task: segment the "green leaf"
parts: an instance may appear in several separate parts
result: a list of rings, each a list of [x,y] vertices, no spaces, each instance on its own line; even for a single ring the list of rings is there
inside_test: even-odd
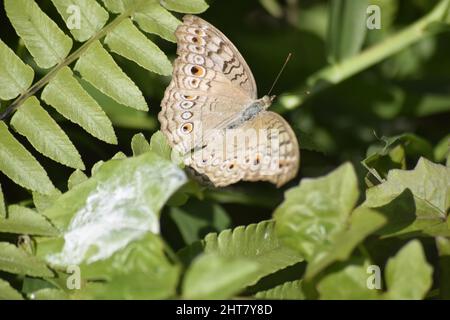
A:
[[[105,38],[105,42],[112,51],[131,60],[146,69],[161,75],[170,75],[172,72],[172,65],[164,53],[159,48],[134,26],[130,19],[126,19],[111,31]]]
[[[417,223],[407,228],[408,224],[404,225],[405,230],[395,230],[397,233],[421,230],[426,233],[434,235],[443,235],[450,234],[450,231],[446,223],[447,215],[450,205],[450,201],[448,193],[450,182],[450,168],[437,164],[435,164],[421,157],[414,170],[391,170],[388,175],[386,182],[367,190],[366,195],[366,200],[362,205],[371,208],[376,208],[389,216],[397,216],[396,220],[402,222],[412,222],[410,215],[412,212],[416,217]],[[408,192],[404,192],[408,189],[413,198],[413,202],[408,202]],[[402,212],[402,217],[398,217],[400,212]],[[394,202],[395,198],[399,198]]]
[[[256,283],[261,278],[299,262],[303,261],[303,257],[280,242],[275,233],[275,223],[272,221],[264,221],[257,224],[251,224],[247,226],[240,226],[232,230],[226,230],[219,233],[209,233],[200,244],[196,243],[180,252],[180,256],[184,259],[183,254],[190,255],[194,255],[198,253],[198,249],[206,253],[216,253],[225,258],[246,258],[259,264],[259,270],[249,280],[248,284],[251,285]]]
[[[42,11],[34,1],[26,0],[5,0],[4,3],[7,15],[17,33],[21,38],[38,65],[42,68],[50,68],[63,61],[70,51],[72,47],[72,40]]]
[[[70,190],[77,185],[86,181],[88,178],[86,175],[86,174],[79,170],[75,170],[70,176],[68,180],[68,189]]]
[[[440,258],[439,260],[440,270],[439,274],[440,282],[440,295],[441,299],[450,300],[450,238],[438,237],[436,239],[436,244]]]
[[[433,149],[429,142],[422,138],[413,134],[408,133],[391,137],[383,137],[380,139],[384,141],[384,147],[369,148],[368,155],[362,162],[366,168],[381,180],[387,177],[389,170],[394,169],[406,169],[406,161],[407,156],[417,160],[421,156],[423,156],[433,160]]]
[[[62,250],[49,252],[43,247],[38,245],[38,251],[42,249],[48,261],[55,265],[63,265],[78,264],[84,261],[88,263],[107,258],[147,232],[159,233],[159,211],[170,196],[187,180],[184,172],[173,164],[149,152],[138,157],[134,157],[121,160],[111,160],[104,163],[98,170],[95,175],[83,183],[76,186],[58,198],[53,206],[45,211],[45,215],[60,229],[65,231],[64,238],[65,242]],[[49,247],[53,244],[46,242]]]
[[[32,195],[34,204],[37,210],[41,213],[45,211],[48,208],[61,196],[61,192],[59,189],[55,188],[50,194],[45,195],[37,192],[33,192]]]
[[[84,263],[80,266],[83,279],[88,281],[88,286],[84,289],[82,288],[79,295],[83,298],[94,299],[161,299],[173,297],[178,283],[180,267],[169,262],[163,250],[164,246],[163,242],[160,237],[148,232],[144,237],[129,244],[105,260],[100,260],[90,264]],[[89,282],[90,279],[96,280],[100,279],[105,281],[95,283]]]
[[[286,282],[280,285],[268,290],[258,292],[255,296],[256,299],[281,300],[305,300],[306,298],[305,294],[302,287],[302,280],[298,280],[296,281]]]
[[[293,188],[287,191],[286,195],[286,199],[276,210],[274,214],[277,234],[282,241],[309,259],[316,253],[317,248],[328,243],[332,243],[335,235],[344,228],[346,222],[358,198],[359,194],[356,175],[352,165],[350,163],[346,163],[326,176],[313,179],[303,179],[298,187]]]
[[[68,29],[77,41],[84,42],[90,38],[103,27],[108,20],[109,16],[106,10],[94,0],[51,0],[58,12],[64,20]]]
[[[330,16],[327,41],[328,51],[328,59],[332,64],[337,63],[358,53],[362,47],[366,32],[366,10],[369,4],[369,0],[332,0],[330,7]]]
[[[98,89],[105,94],[122,104],[142,111],[147,111],[148,107],[140,90],[134,83],[120,68],[111,56],[102,46],[100,42],[96,41],[78,60],[75,66],[75,70],[79,72],[83,78],[89,82]]]
[[[136,10],[133,15],[133,20],[136,21],[140,28],[142,30],[146,32],[156,34],[165,39],[172,42],[176,42],[175,33],[177,27],[181,22],[159,4],[159,2],[154,0],[149,0]]]
[[[151,150],[150,148],[150,144],[142,133],[141,133],[134,135],[132,139],[131,144],[132,151],[134,156],[137,156],[142,154]]]
[[[5,100],[10,100],[17,97],[20,94],[26,91],[32,83],[34,76],[34,72],[32,68],[24,63],[22,61],[0,38],[0,99]]]
[[[11,119],[11,125],[17,132],[26,137],[36,150],[55,161],[70,167],[74,168],[85,169],[84,164],[77,150],[68,137],[60,127],[40,105],[39,101],[36,97],[32,96],[24,102]]]
[[[344,261],[348,259],[355,248],[361,242],[369,235],[381,227],[387,220],[380,214],[375,211],[365,208],[357,208],[352,214],[349,228],[338,233],[334,238],[334,242],[319,249],[321,249],[312,259],[308,265],[306,270],[305,279],[310,279],[335,261]]]
[[[4,199],[4,195],[3,193],[1,183],[0,186],[0,218],[5,218],[7,214],[5,201]]]
[[[218,232],[230,227],[231,222],[225,210],[220,205],[202,201],[197,201],[194,199],[185,206],[180,208],[176,207],[171,208],[169,215],[177,226],[185,243],[190,244],[202,238],[207,232],[207,231]]]
[[[0,232],[22,234],[32,235],[51,236],[57,236],[59,233],[57,229],[42,215],[31,209],[22,206],[16,205],[12,205],[8,207],[8,218],[0,218]]]
[[[182,289],[183,298],[188,299],[226,299],[243,290],[249,283],[249,279],[254,278],[256,273],[258,273],[259,265],[255,262],[248,259],[224,257],[216,253],[204,254],[195,259],[187,271],[183,282]]]
[[[53,277],[53,273],[49,270],[44,262],[40,259],[18,248],[12,244],[4,242],[0,242],[0,270],[16,274],[33,276],[34,277]]]
[[[332,268],[334,269],[321,279],[317,286],[318,291],[321,299],[330,300],[354,300],[352,299],[363,300],[380,299],[380,295],[376,289],[369,289],[367,284],[370,274],[367,273],[367,269],[370,263],[353,259]]]
[[[186,13],[192,13],[197,14],[206,11],[209,6],[208,5],[204,0],[192,0],[188,1],[182,0],[164,0],[160,2],[163,6],[169,10],[177,12]]]
[[[0,300],[23,300],[23,298],[21,294],[17,291],[7,282],[0,278]]]
[[[65,292],[61,290],[52,288],[45,288],[34,292],[28,295],[30,300],[67,300],[69,299],[69,295]]]
[[[434,159],[438,162],[445,162],[445,161],[450,154],[450,133],[443,138],[439,141],[434,150]]]
[[[430,288],[432,284],[432,278],[433,268],[427,263],[422,246],[418,240],[412,240],[398,252],[396,256],[388,260],[386,268],[386,272],[385,276],[388,290],[386,294],[386,298],[391,299],[414,300],[423,299]]]
[[[170,160],[171,158],[172,150],[166,138],[162,132],[158,130],[158,131],[154,133],[151,137],[150,142],[150,150],[155,153],[157,154],[165,159]]]
[[[73,76],[72,71],[67,67],[63,67],[44,89],[41,96],[43,100],[54,107],[58,112],[71,121],[78,124],[85,130],[92,135],[103,141],[113,144],[117,144],[117,140],[111,123],[104,112],[94,99],[87,93]]]
[[[17,184],[25,188],[43,193],[48,194],[55,188],[42,167],[36,160],[14,137],[8,130],[6,125],[2,122],[0,122],[0,171],[2,172]]]

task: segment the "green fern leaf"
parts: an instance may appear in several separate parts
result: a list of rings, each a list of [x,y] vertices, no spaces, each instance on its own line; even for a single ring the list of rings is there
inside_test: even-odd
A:
[[[14,115],[11,121],[11,125],[17,132],[26,137],[36,150],[57,162],[76,169],[85,169],[84,164],[77,150],[68,137],[60,127],[40,105],[38,99],[33,96],[28,99]]]
[[[83,172],[79,170],[75,170],[70,176],[68,180],[68,189],[70,190],[77,185],[87,180],[89,178]]]
[[[303,261],[303,257],[294,251],[282,244],[276,236],[274,229],[275,225],[273,221],[264,221],[257,224],[251,224],[247,226],[241,226],[234,229],[226,230],[219,233],[211,233],[207,235],[201,244],[205,253],[217,253],[221,256],[232,258],[248,258],[252,261],[256,262],[260,265],[259,272],[249,281],[249,285],[256,283],[261,278],[282,269],[299,262]],[[192,248],[198,247],[198,243],[190,247],[185,252],[181,251],[179,256],[190,255]]]
[[[133,15],[133,20],[136,21],[142,31],[158,35],[163,38],[167,40],[172,42],[176,42],[175,33],[177,27],[181,22],[176,18],[168,11],[161,6],[158,1],[152,0],[147,2],[136,10]]]
[[[109,16],[107,11],[94,0],[51,0],[58,12],[64,20],[72,35],[77,41],[84,42],[90,38],[103,27],[108,20]],[[75,21],[78,17],[80,21]]]
[[[67,67],[63,67],[55,77],[44,89],[41,96],[44,101],[51,105],[62,115],[73,122],[78,124],[89,133],[99,139],[112,144],[117,144],[117,140],[111,123],[104,112],[94,99],[84,90],[80,84],[74,77],[72,71]]]
[[[4,4],[7,15],[17,33],[22,39],[25,45],[37,63],[42,68],[50,68],[63,61],[70,51],[72,47],[72,40],[42,11],[34,1],[30,0],[5,0]]]
[[[16,98],[21,93],[27,90],[32,83],[34,76],[34,72],[32,68],[24,63],[22,61],[0,38],[0,99],[4,100],[8,100]]]
[[[32,194],[33,202],[37,210],[41,213],[48,208],[61,196],[61,192],[59,189],[55,188],[50,194],[46,195],[40,194],[42,193],[34,192]]]
[[[40,164],[36,160],[14,137],[8,130],[7,126],[2,122],[0,122],[0,170],[12,180],[19,185],[25,188],[45,194],[49,194],[54,188],[54,187],[47,174]]]
[[[258,292],[255,296],[256,299],[283,300],[302,300],[306,299],[306,297],[302,287],[302,280],[295,281],[287,282],[268,290]]]
[[[23,300],[23,298],[21,294],[17,291],[7,282],[1,279],[0,280],[0,300]]]
[[[7,213],[6,211],[6,207],[4,199],[4,197],[1,185],[0,183],[0,218],[2,218],[6,217]]]
[[[134,83],[120,68],[108,52],[103,47],[100,42],[97,41],[80,57],[75,66],[75,70],[81,73],[82,77],[102,92],[120,103],[138,110],[147,111],[148,107],[142,94],[138,87]]]
[[[134,135],[132,139],[131,144],[132,151],[134,156],[137,156],[142,154],[151,150],[150,148],[150,144],[142,133],[141,133]]]
[[[188,1],[184,0],[162,0],[160,1],[163,6],[169,10],[182,13],[191,13],[195,14],[204,12],[209,6],[208,5],[204,0],[192,0]]]
[[[4,242],[0,242],[0,270],[5,271],[11,273],[23,275],[28,275],[34,277],[53,277],[52,271],[48,269],[45,263],[40,259],[20,249],[14,245],[9,243]]]
[[[170,75],[172,71],[172,67],[170,62],[162,51],[151,41],[134,26],[131,20],[127,19],[122,22],[111,32],[105,37],[105,42],[111,50],[128,59],[133,61],[148,70],[163,75]]]
[[[8,207],[8,219],[0,218],[0,232],[20,234],[34,235],[47,236],[56,236],[59,234],[58,230],[54,227],[52,225],[45,217],[33,210],[22,206],[16,205],[12,205]]]

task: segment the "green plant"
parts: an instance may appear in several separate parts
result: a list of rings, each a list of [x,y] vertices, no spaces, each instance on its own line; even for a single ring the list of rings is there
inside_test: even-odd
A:
[[[291,44],[304,42],[314,48],[315,36],[327,46],[311,49],[316,56],[324,56],[311,72],[308,60],[295,64],[279,85],[285,92],[274,107],[285,114],[299,136],[302,150],[302,174],[283,191],[262,183],[243,183],[223,189],[209,189],[188,178],[181,165],[177,164],[162,133],[156,130],[156,102],[148,109],[147,100],[160,98],[173,67],[164,52],[173,52],[174,30],[180,22],[172,13],[201,13],[209,7],[203,0],[58,0],[44,1],[41,8],[32,0],[4,0],[7,17],[21,39],[15,52],[0,40],[0,92],[2,119],[0,123],[0,171],[27,191],[17,188],[5,178],[0,186],[0,299],[225,299],[235,297],[266,299],[397,299],[450,298],[450,218],[450,164],[448,126],[442,115],[450,110],[448,78],[431,93],[425,90],[413,108],[409,81],[429,77],[423,65],[439,74],[442,65],[450,66],[448,57],[441,58],[438,51],[415,46],[447,36],[450,0],[436,1],[434,8],[415,6],[424,15],[398,33],[395,18],[400,1],[369,1],[335,0],[305,8],[302,19],[296,17],[296,1],[290,1],[286,8],[274,0],[260,0],[261,5],[234,0],[225,6],[213,2],[207,13],[219,20],[228,9],[235,13],[264,8],[277,19],[286,16],[288,34],[235,30],[248,53],[254,51],[256,77],[278,66],[262,62],[261,49],[278,41],[281,49],[272,53],[281,57]],[[377,4],[392,15],[383,16],[384,29],[371,33],[361,26],[367,4]],[[77,9],[81,11],[81,29],[69,29]],[[420,129],[425,117],[437,116],[433,128]],[[83,136],[65,120],[75,123],[99,141]],[[328,30],[318,23],[324,18],[331,20]],[[42,9],[57,10],[51,18]],[[311,75],[299,80],[298,70]],[[60,164],[48,162],[41,154]],[[372,131],[383,132],[380,139]],[[72,168],[67,175],[62,166]],[[153,132],[149,140],[144,131]]]

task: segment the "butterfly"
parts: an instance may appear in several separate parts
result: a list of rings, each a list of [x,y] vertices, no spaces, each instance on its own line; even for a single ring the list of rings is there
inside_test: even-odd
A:
[[[241,181],[268,181],[275,184],[279,187],[294,178],[298,173],[300,156],[297,138],[289,124],[278,114],[267,110],[275,97],[266,95],[258,100],[255,79],[247,63],[232,42],[219,30],[201,18],[187,14],[175,32],[177,40],[177,57],[174,63],[172,79],[165,92],[158,118],[161,124],[161,130],[172,148],[182,155],[184,163],[192,173],[203,181],[220,188]]]

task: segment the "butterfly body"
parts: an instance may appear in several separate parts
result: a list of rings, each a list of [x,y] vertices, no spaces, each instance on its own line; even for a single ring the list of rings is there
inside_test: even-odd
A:
[[[183,155],[185,164],[193,170],[197,176],[201,176],[217,187],[224,186],[243,180],[252,181],[265,180],[280,186],[296,176],[299,164],[299,150],[296,136],[286,121],[276,113],[267,111],[275,96],[264,96],[258,100],[255,80],[246,62],[234,45],[217,29],[207,22],[195,16],[187,15],[176,31],[178,57],[175,61],[172,81],[167,88],[161,105],[162,109],[158,117],[161,123],[161,130],[166,136],[172,147]]]

